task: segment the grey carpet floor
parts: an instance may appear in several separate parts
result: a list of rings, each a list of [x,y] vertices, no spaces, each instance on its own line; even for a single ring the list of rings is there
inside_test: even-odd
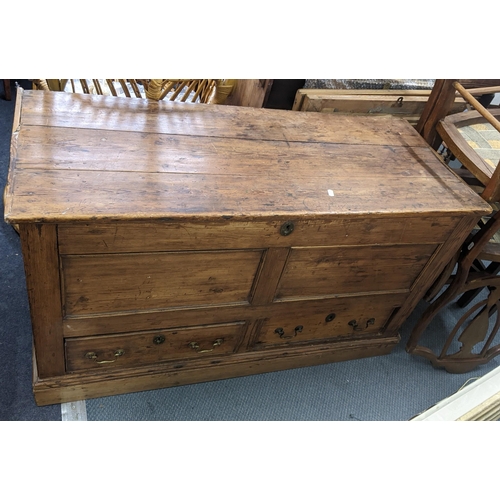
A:
[[[37,407],[34,401],[31,388],[32,380],[32,353],[31,325],[19,237],[12,227],[3,221],[4,209],[2,201],[0,212],[0,361],[0,421],[37,420],[61,420],[60,405],[52,405],[41,408]],[[10,146],[15,99],[14,81],[12,85],[12,101],[4,100],[3,87],[0,87],[0,191],[2,194],[7,176],[10,153]],[[20,79],[19,84],[24,88],[30,88],[30,82]]]

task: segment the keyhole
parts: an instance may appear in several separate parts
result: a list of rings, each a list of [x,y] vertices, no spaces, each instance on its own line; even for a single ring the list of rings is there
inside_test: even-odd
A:
[[[294,225],[293,222],[289,221],[287,222],[285,222],[281,227],[280,231],[281,235],[286,236],[287,236],[292,233],[294,229]]]
[[[164,341],[165,343],[165,337],[162,335],[158,335],[153,338],[153,343],[157,345],[162,344]]]

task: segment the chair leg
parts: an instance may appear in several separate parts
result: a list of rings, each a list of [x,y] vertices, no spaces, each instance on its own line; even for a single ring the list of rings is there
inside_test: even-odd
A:
[[[4,79],[3,82],[4,83],[5,99],[9,101],[11,100],[11,95],[10,80],[6,79]]]

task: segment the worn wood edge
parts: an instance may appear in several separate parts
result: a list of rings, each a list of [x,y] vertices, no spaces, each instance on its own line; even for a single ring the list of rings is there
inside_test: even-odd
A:
[[[20,123],[21,110],[23,97],[24,95],[24,90],[20,85],[17,89],[16,96],[16,104],[14,113],[13,126],[13,132],[18,130]]]
[[[17,88],[15,109],[14,112],[12,132],[11,136],[10,153],[9,166],[6,183],[3,192],[4,216],[4,220],[9,223],[8,217],[12,210],[13,199],[13,195],[14,173],[17,156],[17,147],[20,124],[20,120],[23,96],[24,91],[21,86]]]
[[[253,222],[257,221],[268,222],[279,220],[285,222],[292,219],[296,221],[315,220],[325,219],[334,215],[339,218],[378,218],[390,216],[394,218],[415,216],[415,212],[409,209],[396,212],[378,210],[353,212],[355,211],[338,211],[333,214],[329,212],[316,212],[312,218],[310,211],[286,212],[278,211],[264,214],[256,213],[228,215],[222,215],[218,212],[195,215],[187,213],[176,213],[154,212],[146,214],[140,213],[133,213],[110,215],[90,215],[60,214],[43,217],[35,217],[29,214],[5,215],[5,221],[11,224],[40,223],[48,223],[52,224],[106,222],[112,223],[121,222],[175,222],[180,224],[188,222],[198,223],[224,221],[232,220],[236,222]],[[418,217],[433,217],[474,215],[481,216],[491,214],[491,206],[471,190],[477,198],[474,202],[474,207],[438,211],[432,210],[420,213]]]
[[[261,353],[244,354],[244,356],[232,355],[230,361],[217,364],[207,362],[200,366],[178,370],[173,368],[173,363],[163,366],[152,366],[105,374],[99,373],[80,375],[73,374],[47,379],[36,379],[34,385],[34,396],[37,405],[42,406],[109,396],[211,381],[285,370],[389,354],[399,342],[400,336],[396,336],[366,341],[361,345],[343,345],[332,348],[319,348],[286,353],[277,357],[276,353],[265,356]]]

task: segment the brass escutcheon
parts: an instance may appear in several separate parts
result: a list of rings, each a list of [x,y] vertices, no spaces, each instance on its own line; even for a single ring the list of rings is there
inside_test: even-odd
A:
[[[334,320],[332,319],[335,319],[336,315],[335,313],[331,313],[327,315],[325,319],[326,322],[330,322]]]
[[[294,223],[290,221],[286,221],[288,222],[283,223],[280,229],[280,234],[283,236],[287,236],[293,232],[294,228]]]
[[[164,335],[158,335],[153,338],[153,343],[157,345],[164,343],[165,341],[166,340]]]

